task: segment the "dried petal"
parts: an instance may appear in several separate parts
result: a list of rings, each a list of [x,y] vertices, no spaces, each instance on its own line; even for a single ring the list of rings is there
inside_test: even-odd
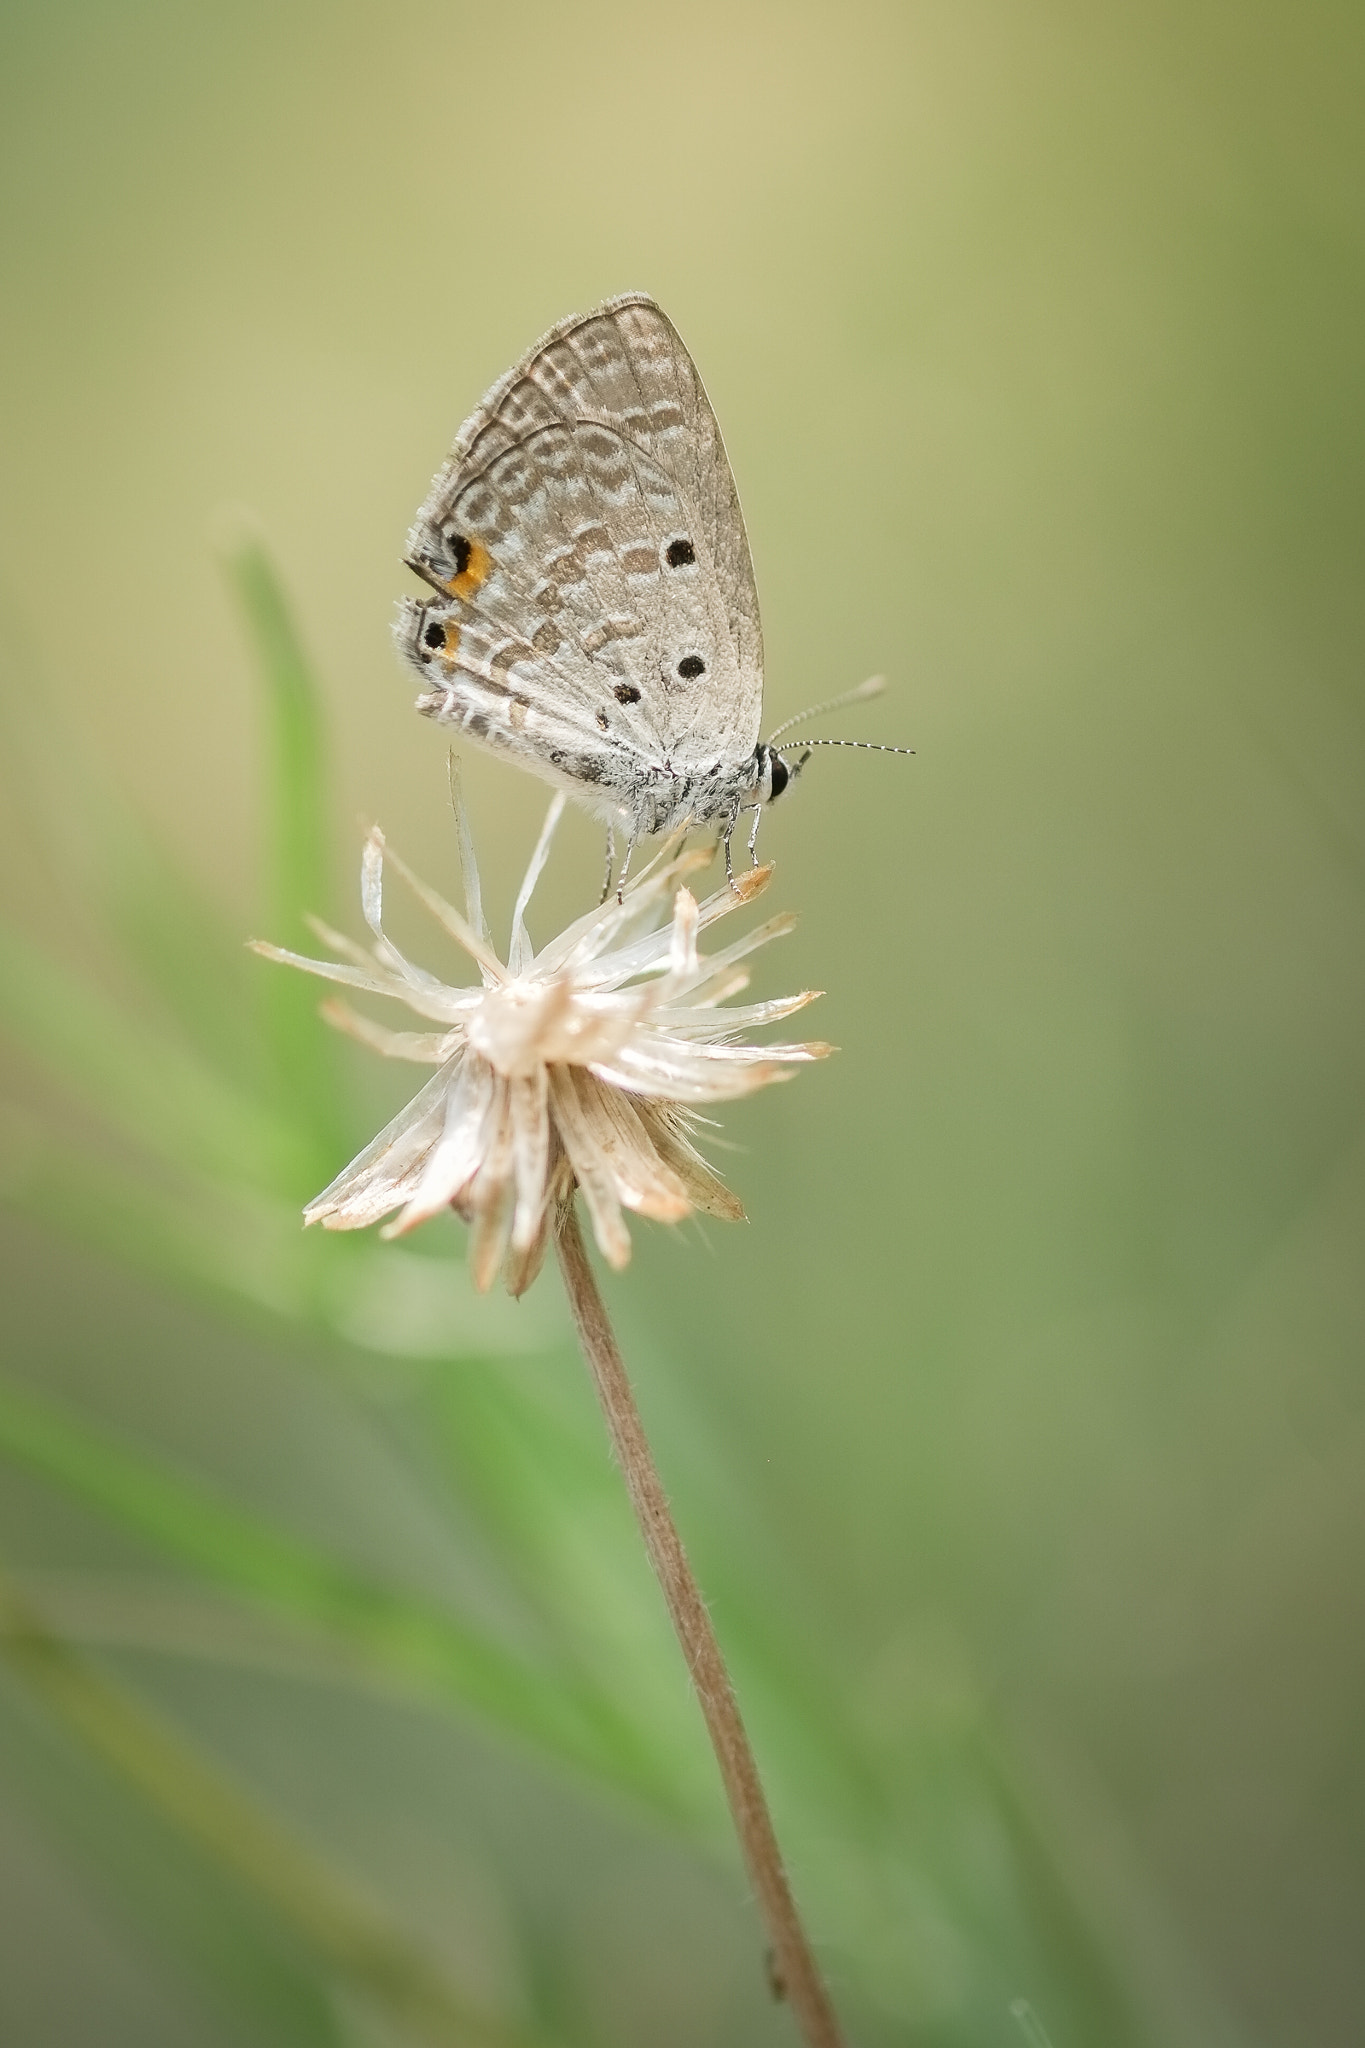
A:
[[[609,1167],[600,1155],[580,1104],[574,1068],[561,1066],[549,1069],[551,1107],[558,1130],[577,1181],[584,1194],[599,1248],[610,1264],[619,1270],[625,1266],[630,1257],[630,1240],[621,1213],[621,1205]]]
[[[384,1229],[386,1238],[402,1234],[456,1201],[479,1169],[489,1139],[497,1078],[483,1060],[462,1054],[444,1072],[449,1075],[442,1135],[431,1149],[400,1216]]]

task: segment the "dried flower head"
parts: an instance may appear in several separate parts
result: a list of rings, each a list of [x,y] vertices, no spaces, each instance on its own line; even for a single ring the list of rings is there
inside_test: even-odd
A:
[[[581,1187],[603,1256],[618,1269],[631,1255],[622,1209],[674,1221],[696,1208],[737,1220],[743,1209],[691,1143],[701,1106],[748,1094],[830,1051],[824,1044],[753,1045],[739,1042],[742,1032],[787,1016],[814,999],[814,992],[727,1009],[720,1006],[748,984],[742,959],[795,922],[780,915],[710,957],[698,952],[698,933],[761,893],[773,871],[761,867],[698,904],[682,879],[711,860],[709,851],[684,851],[676,834],[644,873],[534,954],[523,920],[565,800],[553,802],[515,906],[507,964],[492,950],[482,912],[478,875],[464,814],[457,804],[467,907],[464,917],[413,875],[372,830],[362,856],[362,907],[374,944],[361,948],[314,920],[314,928],[340,959],[319,962],[257,941],[256,951],[349,987],[396,999],[439,1028],[424,1032],[388,1031],[334,999],[323,1007],[329,1020],[384,1055],[433,1065],[438,1070],[407,1106],[305,1211],[305,1220],[338,1230],[364,1227],[398,1211],[384,1233],[395,1236],[451,1205],[470,1225],[470,1265],[476,1287],[487,1290],[502,1265],[510,1292],[520,1294],[539,1270],[557,1207]],[[481,986],[450,986],[406,960],[382,930],[382,878],[385,859],[480,970]]]

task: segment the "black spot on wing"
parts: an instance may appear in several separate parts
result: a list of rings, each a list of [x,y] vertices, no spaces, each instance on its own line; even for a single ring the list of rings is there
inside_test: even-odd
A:
[[[608,771],[606,764],[593,756],[575,753],[559,748],[550,748],[547,757],[552,765],[575,780],[590,784],[600,783],[607,779]]]

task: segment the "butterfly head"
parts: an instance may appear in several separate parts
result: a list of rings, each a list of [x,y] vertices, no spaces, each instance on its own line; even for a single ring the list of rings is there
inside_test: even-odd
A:
[[[757,802],[770,803],[780,796],[804,765],[809,756],[808,749],[797,762],[790,761],[768,742],[758,742],[754,757],[757,773],[754,795]]]

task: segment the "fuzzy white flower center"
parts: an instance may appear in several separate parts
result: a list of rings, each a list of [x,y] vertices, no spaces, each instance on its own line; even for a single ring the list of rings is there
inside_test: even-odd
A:
[[[486,992],[468,1022],[468,1044],[498,1072],[509,1079],[528,1076],[539,1067],[557,1064],[587,1065],[610,1057],[625,1041],[645,1008],[638,991],[628,998],[597,996],[576,989],[565,976],[538,982],[526,978]]]

